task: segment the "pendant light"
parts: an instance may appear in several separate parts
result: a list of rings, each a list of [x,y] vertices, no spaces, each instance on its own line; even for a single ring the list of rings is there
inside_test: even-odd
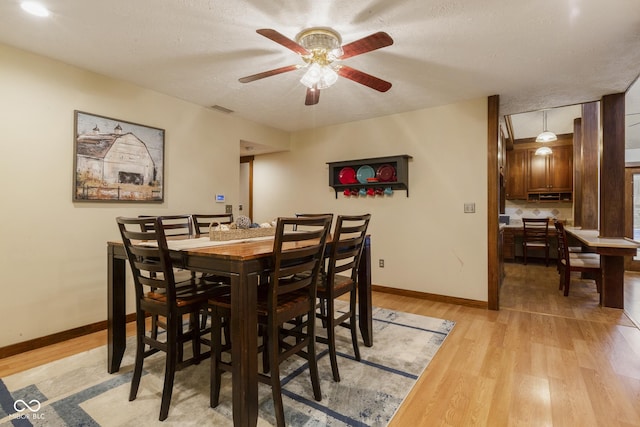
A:
[[[551,148],[547,146],[544,146],[539,148],[535,151],[535,155],[541,155],[543,156],[552,154],[552,152]]]
[[[538,135],[536,139],[536,143],[537,142],[545,143],[550,142],[558,140],[556,134],[547,130],[547,119],[546,110],[543,110],[543,132]]]

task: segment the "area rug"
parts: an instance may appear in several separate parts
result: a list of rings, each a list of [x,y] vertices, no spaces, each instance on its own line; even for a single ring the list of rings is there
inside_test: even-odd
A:
[[[209,362],[177,371],[168,419],[159,423],[158,418],[163,381],[164,355],[158,354],[146,359],[137,399],[129,403],[128,396],[133,366],[135,343],[129,338],[120,371],[116,374],[107,374],[106,347],[91,350],[17,374],[0,379],[0,425],[29,426],[145,426],[152,425],[175,426],[232,426],[231,391],[231,374],[224,374],[219,407],[209,408]],[[318,344],[322,397],[320,403],[313,399],[308,369],[301,358],[292,358],[282,366],[283,396],[287,426],[386,426],[421,374],[428,365],[454,326],[454,322],[396,311],[376,308],[373,313],[373,347],[360,346],[361,361],[355,361],[348,331],[338,331],[338,361],[342,381],[333,382],[326,346]],[[275,424],[270,387],[260,384],[259,389],[259,427]]]

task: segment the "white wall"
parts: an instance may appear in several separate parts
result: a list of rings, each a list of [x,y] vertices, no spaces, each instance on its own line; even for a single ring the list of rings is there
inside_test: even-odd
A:
[[[6,46],[0,45],[0,180],[2,191],[0,215],[0,324],[0,347],[100,321],[106,320],[106,241],[120,239],[114,217],[121,215],[224,212],[224,205],[214,203],[215,194],[225,193],[228,202],[238,208],[239,140],[252,140],[283,147],[289,145],[289,134],[211,110]],[[161,204],[72,203],[74,109],[165,129],[165,202]],[[128,312],[134,312],[133,304],[129,304]]]
[[[323,128],[294,134],[290,152],[255,157],[254,166],[254,221],[262,222],[281,215],[292,215],[297,212],[332,212],[336,214],[371,213],[372,257],[373,261],[372,278],[374,284],[487,302],[487,100],[483,98],[456,104]],[[409,197],[402,191],[396,191],[392,197],[347,198],[340,194],[337,199],[328,184],[328,162],[387,156],[407,153],[414,158],[409,164]],[[465,202],[476,202],[476,214],[462,213]],[[379,258],[385,259],[385,268],[378,268]]]

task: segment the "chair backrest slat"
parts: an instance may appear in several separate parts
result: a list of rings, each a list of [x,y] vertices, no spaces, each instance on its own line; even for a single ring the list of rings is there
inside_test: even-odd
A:
[[[364,215],[341,215],[337,217],[333,238],[333,247],[329,259],[327,274],[327,289],[331,289],[335,279],[335,275],[350,270],[351,274],[348,276],[355,282],[357,281],[358,269],[366,235],[371,216],[369,213]]]
[[[547,242],[548,236],[548,230],[549,222],[548,218],[522,218],[523,226],[523,237],[525,242]]]
[[[133,218],[117,217],[117,222],[133,275],[136,294],[136,303],[138,310],[148,292],[157,292],[160,288],[166,297],[167,314],[175,302],[176,296],[173,267],[167,244],[164,225],[162,217],[143,217]]]
[[[288,293],[305,289],[309,292],[309,298],[315,305],[316,282],[332,219],[331,215],[309,217],[291,218],[278,218],[274,242],[274,258],[273,263],[274,267],[269,284],[268,304],[275,310],[279,297]],[[293,232],[294,227],[299,231]]]

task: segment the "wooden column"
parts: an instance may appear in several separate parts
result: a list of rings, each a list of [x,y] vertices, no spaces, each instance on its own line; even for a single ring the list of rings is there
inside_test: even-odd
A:
[[[599,185],[598,180],[599,138],[598,102],[591,103],[586,103],[582,105],[581,134],[581,145],[582,151],[580,167],[583,173],[581,177],[580,214],[579,225],[585,229],[598,229],[598,197]]]
[[[582,178],[584,167],[583,169],[582,152],[582,118],[574,119],[573,134],[573,146],[574,150],[573,155],[574,172],[573,187],[574,221],[574,226],[578,227],[582,225]]]
[[[601,103],[602,147],[600,154],[600,219],[599,228],[601,237],[624,238],[624,216],[625,138],[624,126],[625,120],[625,97],[624,93],[603,96]],[[603,305],[607,307],[624,308],[624,256],[608,253],[601,253],[601,265],[603,277],[603,293],[602,297]]]
[[[604,237],[624,237],[624,186],[625,164],[625,132],[624,128],[625,118],[625,93],[606,95],[602,99],[602,139],[600,185],[600,235]]]
[[[500,272],[499,229],[498,214],[499,216],[499,200],[498,196],[499,180],[498,149],[499,133],[499,95],[488,96],[488,111],[487,158],[488,209],[487,215],[488,225],[488,308],[492,310],[499,310],[499,294],[501,277]]]

